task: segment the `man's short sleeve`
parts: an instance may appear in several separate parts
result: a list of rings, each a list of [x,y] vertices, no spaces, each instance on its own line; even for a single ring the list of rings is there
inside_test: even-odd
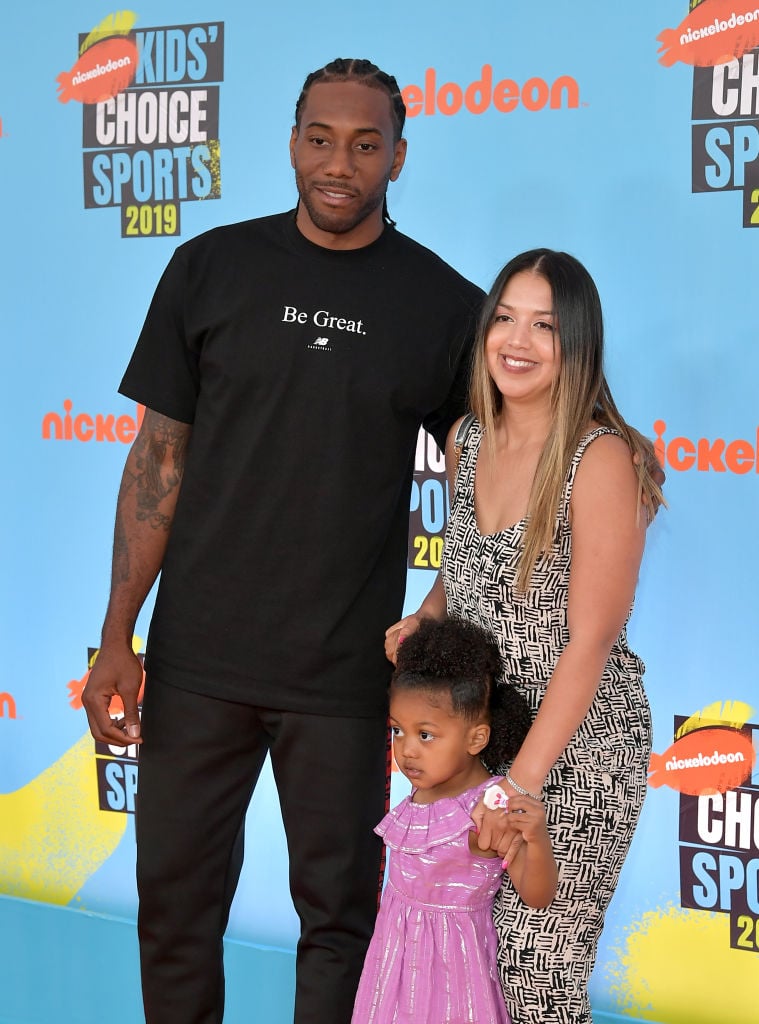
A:
[[[448,432],[455,421],[469,411],[469,390],[471,374],[471,368],[479,308],[484,297],[482,291],[473,285],[469,285],[470,293],[466,310],[458,321],[450,357],[453,364],[453,377],[447,397],[441,406],[427,416],[423,423],[424,428],[434,437],[440,449],[444,451]]]
[[[188,342],[186,316],[188,293],[188,276],[186,260],[179,249],[174,255],[165,270],[156,289],[137,343],[118,390],[121,394],[161,414],[184,423],[194,422],[199,385],[198,357]]]

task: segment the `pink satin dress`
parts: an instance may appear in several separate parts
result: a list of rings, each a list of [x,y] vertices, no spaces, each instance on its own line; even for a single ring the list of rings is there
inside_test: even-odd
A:
[[[501,883],[502,873],[500,859],[480,857],[469,851],[469,834],[473,826],[470,813],[490,780],[456,797],[442,799],[426,805],[412,803],[413,793],[389,813],[375,829],[390,851],[389,876],[357,993],[352,1024],[511,1024],[502,994],[496,965],[497,940],[492,919],[493,898]]]

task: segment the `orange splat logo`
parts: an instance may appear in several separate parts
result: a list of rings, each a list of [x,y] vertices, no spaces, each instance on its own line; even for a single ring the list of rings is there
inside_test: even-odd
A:
[[[723,727],[712,727],[693,730],[681,736],[662,754],[653,753],[650,758],[648,784],[655,788],[665,785],[681,793],[696,796],[718,792],[722,793],[740,786],[751,776],[756,755],[751,738],[733,728]]]
[[[656,37],[659,44],[659,62],[668,67],[679,61],[692,66],[706,67],[724,63],[734,58],[738,58],[759,45],[759,8],[754,4],[748,5],[740,0],[704,0],[687,15],[676,29],[666,28]]]
[[[138,50],[134,40],[126,37],[113,37],[94,44],[80,56],[70,71],[60,73],[57,77],[59,102],[66,103],[73,99],[85,104],[96,104],[112,98],[129,86],[136,74],[138,62]]]

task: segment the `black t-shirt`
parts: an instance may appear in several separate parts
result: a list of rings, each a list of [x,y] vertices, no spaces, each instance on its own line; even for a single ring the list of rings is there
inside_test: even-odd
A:
[[[471,340],[482,293],[431,252],[390,227],[366,248],[346,251],[325,250],[302,237],[291,212],[215,229],[178,247],[161,280],[119,391],[161,414],[193,425],[176,513],[163,565],[147,648],[147,670],[169,683],[200,693],[283,710],[356,716],[383,712],[390,669],[383,653],[383,630],[401,614],[405,580],[410,488],[417,431],[422,422],[442,444],[452,421],[464,408]]]

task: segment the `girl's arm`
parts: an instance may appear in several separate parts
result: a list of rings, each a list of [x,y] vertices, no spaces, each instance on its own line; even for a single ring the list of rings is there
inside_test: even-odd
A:
[[[528,906],[537,908],[547,906],[555,896],[558,879],[558,871],[546,825],[544,804],[532,798],[518,795],[509,798],[508,816],[510,827],[519,833],[523,841],[519,846],[511,861],[505,865],[511,881],[520,897]]]
[[[568,600],[568,623],[569,639],[558,660],[535,720],[509,772],[514,781],[531,793],[539,794],[551,768],[573,737],[591,705],[611,649],[630,611],[645,541],[646,518],[638,513],[637,482],[626,443],[614,435],[604,435],[590,444],[578,467],[571,500],[572,552]],[[478,809],[481,847],[491,846],[504,855],[513,836],[494,812]],[[503,787],[510,795],[514,790],[504,781]]]
[[[433,585],[417,611],[403,618],[388,628],[385,635],[385,655],[394,665],[396,662],[398,644],[417,629],[422,619],[427,618],[442,620],[446,615],[446,600],[441,576],[437,574]],[[453,423],[446,440],[445,461],[450,494],[453,494],[457,462],[454,447],[455,435],[463,417]]]

